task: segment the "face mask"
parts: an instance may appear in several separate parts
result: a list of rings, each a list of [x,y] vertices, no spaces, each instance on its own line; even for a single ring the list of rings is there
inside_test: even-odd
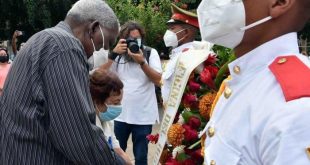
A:
[[[93,69],[95,66],[95,59],[94,55],[96,51],[95,45],[92,38],[91,37],[91,41],[93,46],[94,52],[92,56],[88,58],[88,60],[89,70],[93,70]],[[103,42],[102,48],[104,49],[104,37],[103,32],[100,25],[99,24],[99,28],[102,36]],[[107,49],[106,51],[108,51]]]
[[[5,63],[9,61],[9,56],[7,55],[3,56],[0,56],[0,61],[1,63]]]
[[[137,38],[137,42],[139,47],[141,48],[142,43],[142,39],[141,38]]]
[[[185,30],[186,29],[183,29],[175,33],[173,31],[169,30],[167,30],[163,38],[165,43],[166,47],[172,47],[174,48],[178,46],[179,42],[182,39],[178,40],[177,38],[177,34]],[[182,40],[184,38],[183,36]]]
[[[200,4],[197,10],[199,24],[201,32],[202,39],[210,42],[230,48],[234,48],[239,45],[243,38],[244,32],[246,30],[263,23],[273,18],[270,16],[246,26],[245,25],[245,10],[244,5],[242,0],[203,0]]]
[[[108,58],[109,50],[104,50],[106,49],[102,48],[98,51],[94,52],[93,56],[90,57],[93,57],[94,61],[94,68],[98,68],[99,67],[107,62],[108,62]]]
[[[99,116],[102,121],[109,121],[114,119],[120,115],[122,111],[122,106],[120,105],[106,105],[107,107],[107,111],[105,112],[101,112],[100,111]]]

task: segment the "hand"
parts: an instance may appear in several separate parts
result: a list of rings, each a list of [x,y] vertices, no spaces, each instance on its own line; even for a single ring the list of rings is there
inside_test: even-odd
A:
[[[13,36],[13,37],[17,37],[22,35],[22,32],[18,30],[15,30]]]
[[[126,40],[124,39],[120,39],[119,41],[113,50],[113,52],[119,54],[123,54],[127,51],[127,47]]]
[[[117,154],[123,158],[126,164],[127,165],[133,165],[128,155],[120,148],[114,148],[114,150]]]
[[[129,50],[131,49],[127,49],[128,55],[132,58],[133,58],[136,63],[140,64],[144,62],[145,62],[145,60],[142,50],[140,49],[138,53],[133,53]]]

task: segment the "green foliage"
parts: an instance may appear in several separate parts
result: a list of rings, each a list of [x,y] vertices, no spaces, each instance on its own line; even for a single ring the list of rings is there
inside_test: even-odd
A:
[[[195,10],[197,9],[199,4],[200,4],[201,0],[172,0],[172,2],[176,4],[178,6],[184,9],[189,10]]]
[[[51,25],[51,18],[50,20],[51,13],[47,8],[47,3],[43,1],[29,0],[24,1],[24,2],[27,9],[28,18],[28,22],[34,29],[34,31],[40,31],[40,30],[45,28],[46,27],[50,27]]]
[[[46,28],[56,25],[59,21],[63,20],[67,12],[70,8],[73,3],[78,0],[22,0],[24,1],[18,0],[0,0],[0,23],[1,21],[0,28],[0,40],[4,40],[11,39],[12,35],[15,30],[20,30],[25,31],[25,35],[18,38],[24,41],[28,39],[32,35],[37,32]]]
[[[217,54],[218,62],[217,60],[216,65],[220,68],[217,74],[215,81],[215,85],[217,89],[220,87],[222,81],[229,75],[228,64],[231,62],[236,58],[232,50],[228,48],[216,45],[213,47],[213,51]]]
[[[301,36],[302,39],[306,39],[306,37],[309,41],[310,39],[310,22],[308,22],[303,29],[304,30],[302,30],[298,33],[300,37]]]

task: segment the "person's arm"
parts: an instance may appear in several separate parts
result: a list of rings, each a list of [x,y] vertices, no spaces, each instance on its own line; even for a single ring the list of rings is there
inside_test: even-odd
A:
[[[112,133],[111,136],[112,145],[115,152],[117,154],[121,157],[123,158],[126,163],[126,165],[132,165],[132,163],[129,156],[120,148],[119,142],[116,137],[114,131],[114,121],[107,121],[106,124],[110,126],[107,127],[102,129],[111,129],[110,132]]]
[[[19,31],[17,30],[15,30],[13,34],[12,41],[12,50],[15,56],[16,54],[17,56],[17,49],[16,42],[17,38],[19,35]]]
[[[90,93],[89,88],[88,72],[84,55],[78,50],[71,49],[69,50],[65,50],[51,60],[45,68],[43,74],[43,79],[44,91],[46,102],[44,106],[47,110],[49,118],[49,127],[47,132],[55,148],[75,164],[119,164],[113,151],[109,147],[100,128],[95,125],[95,112]]]
[[[153,68],[147,63],[145,58],[141,49],[139,53],[132,53],[128,48],[128,54],[134,59],[136,63],[140,64],[141,68],[148,77],[155,85],[160,86],[161,77],[161,73],[157,71]],[[150,64],[152,59],[153,58],[155,57],[155,55],[151,53],[150,58]],[[160,62],[159,57],[158,55],[158,60],[160,64]]]
[[[117,57],[118,56],[125,53],[127,51],[127,47],[126,40],[124,39],[120,39],[115,47],[110,53],[108,58],[109,58],[108,62],[100,66],[100,69],[109,69],[113,63],[113,62]]]
[[[123,158],[126,163],[126,165],[132,165],[132,161],[131,163],[130,158],[120,147],[118,148],[114,148],[114,150],[119,156]]]
[[[307,148],[310,148],[310,126],[309,122],[310,114],[310,98],[305,98],[288,102],[286,107],[277,109],[279,112],[271,117],[267,122],[267,128],[264,129],[261,140],[259,142],[259,148],[262,164],[282,165],[286,164],[290,164],[303,165],[310,164],[310,153],[307,153]]]

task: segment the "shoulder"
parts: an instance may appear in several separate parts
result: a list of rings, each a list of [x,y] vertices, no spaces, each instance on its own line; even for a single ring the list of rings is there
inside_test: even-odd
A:
[[[299,57],[295,55],[291,55],[287,56],[280,56],[275,59],[269,66],[269,68],[272,73],[281,87],[284,96],[287,102],[288,101],[289,101],[305,97],[310,97],[310,69],[308,64],[307,58]]]
[[[151,56],[156,55],[158,55],[158,51],[156,49],[149,46],[144,46],[144,49],[149,52],[150,52],[150,54]]]
[[[81,42],[72,34],[63,29],[62,29],[58,27],[52,27],[54,28],[46,29],[45,31],[60,47],[65,47],[63,48],[70,47],[76,47],[81,48],[82,46]]]
[[[82,46],[82,45],[78,39],[76,38],[70,33],[65,30],[60,28],[56,26],[56,27],[49,28],[41,31],[32,36],[29,40],[30,43],[27,45],[33,45],[33,47],[37,49],[39,48],[43,49],[48,48],[49,51],[56,51],[70,49],[74,48],[83,51]]]

